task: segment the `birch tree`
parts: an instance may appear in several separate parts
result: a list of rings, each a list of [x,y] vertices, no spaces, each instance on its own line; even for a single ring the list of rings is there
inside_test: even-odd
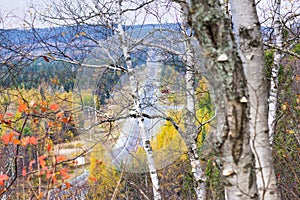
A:
[[[208,120],[207,122],[202,122],[199,127],[197,124],[198,118],[197,120],[195,104],[196,106],[195,83],[196,75],[195,65],[197,65],[196,58],[196,53],[192,44],[193,37],[189,36],[190,28],[187,22],[187,18],[183,10],[187,10],[188,8],[185,3],[180,3],[180,9],[181,19],[180,17],[181,32],[177,32],[173,30],[167,30],[163,29],[163,31],[170,32],[170,34],[175,34],[179,35],[181,45],[178,45],[178,41],[167,38],[161,40],[169,41],[172,43],[165,44],[164,42],[160,43],[152,43],[145,40],[148,38],[144,38],[145,41],[141,40],[143,45],[152,47],[160,50],[165,51],[178,56],[183,62],[185,66],[185,100],[184,129],[180,128],[180,125],[170,116],[165,115],[160,117],[166,119],[170,121],[183,139],[188,150],[187,154],[189,159],[192,170],[193,175],[194,189],[198,200],[202,200],[206,199],[207,194],[206,187],[206,179],[204,171],[200,161],[200,157],[198,153],[197,139],[199,135],[201,127],[212,120]],[[168,4],[168,6],[172,6],[176,7],[177,5],[172,5]],[[178,48],[178,46],[183,46],[183,49]],[[135,40],[132,37],[131,40]]]
[[[185,130],[187,134],[188,139],[187,144],[189,151],[188,155],[190,160],[193,174],[194,178],[194,182],[195,186],[194,187],[198,200],[206,200],[205,176],[201,166],[197,148],[198,129],[196,125],[195,100],[195,90],[194,92],[195,84],[195,70],[194,55],[193,48],[191,42],[191,38],[187,36],[188,30],[187,18],[183,16],[182,21],[183,35],[184,33],[185,37],[184,43],[186,55],[185,62],[186,60],[186,72],[185,76],[186,88],[186,109],[185,126]],[[187,9],[187,5],[183,4],[181,9]]]
[[[243,66],[246,74],[247,82],[247,86],[249,91],[250,113],[250,130],[252,150],[255,156],[256,179],[257,181],[258,193],[259,199],[279,199],[273,165],[271,149],[269,144],[268,123],[268,117],[266,111],[268,108],[267,97],[268,99],[268,93],[266,79],[263,46],[261,40],[260,28],[254,1],[245,0],[243,1],[239,1],[231,0],[231,6],[234,26],[237,31],[237,41],[240,55],[243,62]],[[242,11],[246,6],[248,9]]]
[[[142,138],[144,151],[145,150],[149,168],[150,175],[152,182],[153,186],[153,191],[154,199],[156,200],[160,200],[161,198],[159,182],[158,176],[153,157],[153,154],[150,142],[150,138],[148,137],[144,123],[144,117],[142,116],[141,105],[141,101],[139,97],[138,86],[136,75],[135,75],[131,60],[131,56],[129,55],[126,36],[124,30],[122,26],[123,26],[121,15],[122,11],[122,0],[117,0],[117,17],[116,21],[117,21],[119,35],[121,43],[121,48],[122,48],[129,76],[130,83],[132,95],[134,103],[136,118],[137,118],[140,129],[140,134]]]
[[[297,11],[299,6],[299,3],[292,1],[287,1],[276,0],[272,1],[271,0],[269,5],[265,5],[263,2],[259,2],[256,7],[261,13],[259,17],[262,27],[264,27],[263,31],[264,45],[269,49],[274,49],[274,56],[271,68],[270,69],[270,79],[269,104],[268,121],[270,142],[271,146],[273,146],[275,130],[278,119],[277,113],[278,109],[278,88],[280,87],[278,82],[279,76],[279,71],[282,59],[286,56],[289,55],[299,59],[299,55],[292,51],[290,51],[299,41],[299,34],[296,27],[297,19],[299,19],[299,15]]]
[[[214,97],[217,115],[217,128],[215,131],[215,136],[214,147],[218,153],[221,168],[224,181],[226,199],[256,199],[257,194],[253,162],[253,156],[249,142],[249,137],[250,131],[248,92],[242,63],[239,58],[233,36],[231,33],[230,20],[225,15],[220,6],[218,1],[203,1],[187,1],[189,8],[189,18],[196,37],[200,45],[203,49],[206,61],[205,65],[207,72],[207,76],[214,91]]]
[[[280,62],[283,56],[282,52],[278,50],[276,50],[274,57],[273,65],[271,71],[271,77],[270,83],[271,81],[269,96],[269,106],[268,119],[269,133],[270,143],[272,146],[275,131],[277,106],[278,92],[278,78],[279,72]],[[275,40],[275,44],[278,48],[282,48],[283,42],[280,16],[281,0],[277,0],[275,1],[274,20],[274,28]]]

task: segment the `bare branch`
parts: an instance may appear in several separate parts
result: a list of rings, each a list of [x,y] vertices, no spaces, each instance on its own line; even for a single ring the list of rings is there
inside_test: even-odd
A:
[[[134,8],[130,8],[122,10],[121,14],[124,14],[125,12],[132,11],[136,11],[155,1],[156,0],[151,0],[149,1],[144,3]]]
[[[300,55],[292,51],[288,50],[285,48],[281,48],[275,45],[265,42],[263,42],[264,45],[268,47],[270,47],[283,52],[295,57],[299,59],[300,59]]]

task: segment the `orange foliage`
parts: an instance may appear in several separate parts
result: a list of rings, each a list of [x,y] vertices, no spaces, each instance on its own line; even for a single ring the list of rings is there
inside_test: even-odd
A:
[[[44,170],[46,167],[46,163],[45,159],[47,158],[47,155],[43,155],[38,157],[39,164]]]
[[[1,174],[0,177],[0,185],[4,186],[4,181],[8,180],[9,178],[7,175],[3,174]]]
[[[21,112],[25,112],[27,109],[27,104],[21,101],[19,103],[18,111]]]
[[[62,161],[66,160],[66,156],[62,155],[58,155],[57,157],[56,155],[56,163],[58,163]]]
[[[59,107],[57,104],[51,104],[49,107],[49,109],[55,112],[58,111]]]
[[[70,176],[67,172],[68,172],[68,169],[66,168],[61,168],[60,170],[60,174],[62,178],[62,180],[65,180],[71,177]]]
[[[16,139],[14,139],[14,135],[15,136],[21,135],[18,133],[13,131],[8,134],[1,135],[3,136],[1,138],[5,145],[8,145],[9,143],[18,144],[16,145],[20,144],[20,141]]]
[[[22,171],[22,176],[25,177],[27,175],[26,168],[24,165]]]
[[[28,144],[37,145],[37,138],[33,136],[28,136],[26,137],[21,139],[22,145],[23,146],[27,146]]]

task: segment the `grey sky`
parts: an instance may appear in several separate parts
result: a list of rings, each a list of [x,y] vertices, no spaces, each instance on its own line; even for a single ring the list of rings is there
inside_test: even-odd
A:
[[[26,14],[25,12],[27,8],[29,8],[30,3],[31,5],[32,0],[0,0],[0,28],[11,28],[22,27],[23,21],[24,18]],[[35,3],[38,2],[42,1],[40,0],[34,0]]]
[[[30,5],[42,4],[43,0],[0,0],[0,28],[21,28],[23,25],[23,21],[25,17],[29,17],[29,13],[24,11],[28,10]],[[259,15],[261,19],[268,17],[270,17],[272,8],[272,2],[275,0],[262,0],[258,6]],[[164,19],[162,22],[174,22],[179,20],[180,16],[175,12],[170,10],[166,11],[163,6],[158,6],[159,3],[155,3],[157,8],[161,11],[160,12]],[[294,13],[299,13],[300,9],[299,2],[295,0],[283,0],[282,7],[283,7],[282,12],[285,13],[289,12]],[[158,23],[154,17],[146,14],[146,23]],[[266,23],[270,24],[272,23],[269,19]],[[44,25],[40,23],[41,24],[35,24],[40,27]],[[128,19],[132,18],[129,13]],[[142,20],[143,20],[143,17],[138,17]],[[158,2],[162,2],[165,0],[157,1]],[[135,15],[133,12],[131,15]],[[261,11],[264,10],[265,12]],[[50,1],[45,1],[48,2]]]
[[[18,10],[24,10],[24,9],[26,6],[30,1],[28,0],[0,0],[0,7],[2,11],[7,12],[15,10],[15,11]]]
[[[35,5],[39,5],[43,7],[43,4],[46,8],[46,5],[42,3],[44,0],[0,0],[0,28],[22,28],[24,23],[23,24],[24,19],[30,17],[29,10],[29,6],[33,4]],[[178,21],[180,17],[175,10],[169,7],[168,9],[160,5],[166,0],[158,1],[152,5],[156,12],[157,16],[161,16],[162,23],[170,22],[174,22]],[[138,23],[136,24],[143,23],[159,23],[158,18],[153,17],[153,15],[139,12],[140,17],[136,18],[133,17],[138,13],[132,12],[127,13],[127,18],[126,23]],[[37,23],[36,26],[40,27],[44,27],[46,25],[42,23]],[[133,22],[132,19],[138,20]],[[59,2],[59,0],[56,1]],[[49,2],[50,1],[44,1]],[[88,1],[90,0],[85,0]]]

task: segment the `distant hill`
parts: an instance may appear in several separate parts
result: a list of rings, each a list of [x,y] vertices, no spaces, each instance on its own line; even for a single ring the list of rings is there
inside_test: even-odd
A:
[[[0,37],[2,45],[7,45],[34,44],[40,42],[42,39],[49,42],[69,43],[76,40],[82,42],[91,36],[97,40],[104,40],[114,35],[114,32],[112,28],[98,25],[97,26],[87,25],[83,25],[79,26],[65,26],[48,28],[26,29],[0,29]],[[134,38],[140,38],[144,36],[148,33],[152,31],[161,27],[165,29],[180,30],[179,24],[175,23],[173,24],[162,24],[164,25],[156,24],[136,25],[128,26],[124,26],[124,29]]]
[[[13,50],[26,50],[41,55],[48,50],[54,50],[55,46],[59,46],[64,51],[63,53],[71,52],[76,58],[85,62],[97,62],[89,52],[97,54],[102,54],[92,49],[97,49],[97,45],[90,42],[92,36],[94,41],[95,40],[104,42],[115,37],[115,33],[111,27],[97,26],[85,26],[66,26],[49,28],[29,29],[10,29],[8,30],[0,29],[0,44],[1,54],[0,59],[4,59],[15,52]],[[12,69],[8,66],[2,66],[0,70],[1,77],[0,84],[3,87],[10,87],[14,86],[11,80],[13,75],[15,80],[14,84],[19,84],[16,86],[28,89],[33,88],[38,88],[42,82],[47,83],[55,90],[59,90],[72,91],[77,78],[79,76],[86,80],[92,79],[82,73],[78,73],[78,66],[70,64],[54,61],[48,61],[40,57],[33,62],[28,66],[22,66]],[[180,31],[180,24],[163,24],[162,26],[158,24],[149,24],[145,25],[124,26],[125,31],[134,38],[141,38],[158,28],[175,30]],[[134,66],[145,64],[147,59],[147,47],[138,47],[132,54],[132,61]],[[107,76],[101,74],[101,80],[94,80],[100,84],[99,88],[103,87],[103,83],[106,82],[109,84],[116,81],[110,78],[109,72]],[[121,54],[118,63],[125,66],[124,58]],[[160,32],[156,32],[150,38],[161,38]],[[108,61],[100,57],[103,63],[99,64],[109,64]],[[49,49],[45,49],[44,43],[48,43]],[[105,88],[111,88],[111,86],[105,86]],[[103,93],[100,90],[96,93]]]

